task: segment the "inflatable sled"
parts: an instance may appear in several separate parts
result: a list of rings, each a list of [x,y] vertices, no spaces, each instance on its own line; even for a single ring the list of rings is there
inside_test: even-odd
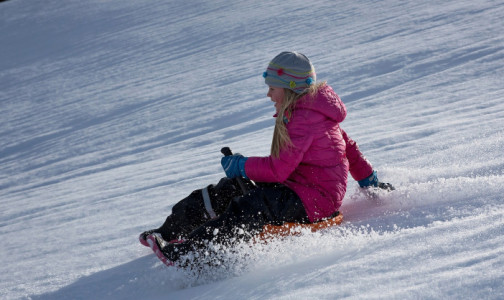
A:
[[[259,240],[266,240],[278,237],[283,237],[301,234],[302,231],[307,230],[311,230],[311,232],[315,232],[319,230],[328,228],[339,225],[343,222],[343,215],[338,211],[335,216],[315,223],[309,223],[305,224],[299,223],[291,223],[287,222],[282,225],[265,225],[262,232],[258,236]]]

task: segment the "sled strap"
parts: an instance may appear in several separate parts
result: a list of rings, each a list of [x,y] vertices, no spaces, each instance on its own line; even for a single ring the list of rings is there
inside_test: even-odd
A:
[[[208,190],[208,187],[204,187],[206,188],[202,189],[202,194],[205,208],[207,211],[211,219],[213,219],[217,217],[217,216],[212,207],[212,206]]]

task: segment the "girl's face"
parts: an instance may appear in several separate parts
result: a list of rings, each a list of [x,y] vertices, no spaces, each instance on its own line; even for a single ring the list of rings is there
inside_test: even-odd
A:
[[[269,89],[267,95],[275,104],[274,104],[277,114],[281,108],[281,105],[284,99],[284,88],[278,87],[269,86]]]

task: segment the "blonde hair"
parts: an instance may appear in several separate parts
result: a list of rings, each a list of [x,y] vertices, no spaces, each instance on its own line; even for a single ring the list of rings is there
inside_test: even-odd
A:
[[[281,150],[287,147],[292,146],[292,142],[289,135],[286,127],[286,123],[290,120],[293,111],[298,100],[306,95],[314,96],[317,92],[320,87],[326,84],[326,81],[310,85],[302,94],[298,94],[291,90],[284,87],[284,98],[280,109],[278,114],[276,118],[275,126],[273,135],[271,147],[271,157],[278,158]]]

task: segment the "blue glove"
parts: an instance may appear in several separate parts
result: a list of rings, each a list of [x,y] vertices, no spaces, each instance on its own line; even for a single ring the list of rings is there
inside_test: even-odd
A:
[[[245,172],[245,163],[248,158],[243,156],[239,154],[234,154],[234,155],[222,157],[221,162],[221,164],[228,178],[244,177],[244,178],[248,179]]]
[[[362,180],[358,181],[360,187],[362,188],[372,186],[377,187],[379,182],[378,181],[377,173],[376,171],[372,171],[374,172],[368,177]]]

